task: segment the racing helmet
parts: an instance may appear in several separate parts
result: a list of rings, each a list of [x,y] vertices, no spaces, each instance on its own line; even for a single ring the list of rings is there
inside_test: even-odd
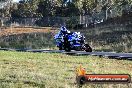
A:
[[[67,30],[66,27],[62,26],[61,28],[61,32],[64,34],[69,33],[71,32]]]

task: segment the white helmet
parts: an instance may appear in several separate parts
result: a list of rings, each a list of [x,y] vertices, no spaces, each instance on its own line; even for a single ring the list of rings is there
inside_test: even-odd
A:
[[[62,26],[61,29],[61,31],[67,31],[66,27]]]
[[[62,26],[61,28],[61,32],[64,33],[69,33],[71,32],[67,30],[66,27]]]

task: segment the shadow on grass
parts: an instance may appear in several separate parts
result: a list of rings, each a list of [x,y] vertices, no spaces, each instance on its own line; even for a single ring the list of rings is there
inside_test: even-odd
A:
[[[30,81],[26,81],[14,80],[10,80],[0,79],[0,83],[2,87],[2,83],[9,83],[7,85],[10,83],[15,83],[13,84],[21,83],[26,84],[30,86],[42,88],[45,88],[45,84],[41,83],[38,83]]]

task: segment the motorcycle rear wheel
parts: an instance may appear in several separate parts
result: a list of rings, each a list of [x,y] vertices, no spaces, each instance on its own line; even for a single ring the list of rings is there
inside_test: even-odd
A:
[[[66,52],[70,52],[71,51],[70,42],[69,43],[68,38],[64,38],[64,49]]]

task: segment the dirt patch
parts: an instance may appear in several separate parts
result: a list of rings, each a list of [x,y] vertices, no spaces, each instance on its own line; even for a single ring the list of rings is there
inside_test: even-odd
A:
[[[56,28],[48,27],[35,27],[37,28],[33,27],[11,27],[9,28],[0,28],[1,29],[0,32],[0,36],[5,36],[14,35],[26,33],[45,33],[52,32],[54,34],[56,32]]]

